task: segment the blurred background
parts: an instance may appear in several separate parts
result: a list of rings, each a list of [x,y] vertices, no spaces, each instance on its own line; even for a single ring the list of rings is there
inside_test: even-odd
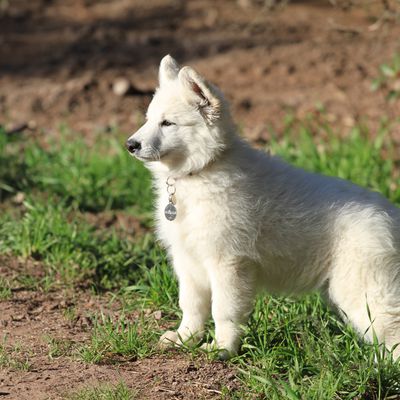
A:
[[[397,117],[399,108],[397,97],[400,91],[400,61],[395,58],[400,49],[400,2],[396,0],[197,0],[0,0],[0,124],[11,132],[27,128],[47,132],[57,130],[61,122],[82,133],[106,130],[116,126],[127,132],[135,130],[140,122],[157,84],[158,63],[165,54],[170,53],[182,64],[190,64],[210,80],[220,86],[232,104],[235,118],[245,135],[254,141],[266,142],[273,132],[281,133],[287,116],[302,118],[309,114],[323,113],[327,121],[345,132],[354,125],[367,121],[372,130],[383,117]]]

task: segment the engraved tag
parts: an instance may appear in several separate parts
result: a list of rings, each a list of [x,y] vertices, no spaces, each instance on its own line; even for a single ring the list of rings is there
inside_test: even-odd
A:
[[[176,217],[177,213],[176,207],[171,203],[169,203],[166,207],[164,211],[165,216],[169,221],[173,221]]]

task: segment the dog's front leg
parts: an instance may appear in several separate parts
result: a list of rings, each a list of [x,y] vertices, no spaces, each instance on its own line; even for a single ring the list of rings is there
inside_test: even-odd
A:
[[[205,271],[199,270],[199,265],[196,265],[191,258],[179,253],[173,255],[174,268],[178,277],[179,285],[179,304],[183,314],[183,318],[177,331],[168,331],[163,334],[160,339],[160,343],[164,346],[186,344],[190,345],[197,344],[202,338],[204,334],[204,325],[210,314],[211,302],[211,293],[208,279]]]
[[[211,273],[212,301],[212,314],[215,325],[215,341],[210,345],[205,345],[205,349],[218,349],[219,358],[226,359],[238,353],[243,324],[246,323],[253,306],[256,289],[256,271],[250,267],[246,266],[233,264],[234,265],[218,265]]]

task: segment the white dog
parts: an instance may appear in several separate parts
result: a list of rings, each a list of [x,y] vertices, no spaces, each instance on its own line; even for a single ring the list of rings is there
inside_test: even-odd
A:
[[[158,197],[157,206],[158,235],[170,254],[179,282],[179,303],[184,315],[177,331],[168,331],[159,339],[166,344],[199,341],[204,333],[204,326],[211,310],[215,325],[215,347],[221,350],[221,358],[237,354],[242,327],[250,314],[257,291],[263,287],[272,293],[297,294],[316,289],[322,290],[341,313],[368,340],[372,340],[374,331],[381,343],[391,348],[400,341],[400,211],[382,196],[342,180],[310,173],[287,164],[278,158],[253,149],[237,135],[226,101],[218,89],[206,81],[190,67],[180,68],[172,57],[166,56],[160,61],[159,86],[147,112],[147,122],[126,142],[129,152],[146,163],[153,174]],[[400,355],[399,347],[394,354]]]

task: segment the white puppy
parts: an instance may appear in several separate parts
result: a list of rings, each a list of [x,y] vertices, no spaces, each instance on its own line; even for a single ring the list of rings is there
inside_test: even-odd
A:
[[[316,289],[321,289],[347,320],[370,341],[374,334],[390,348],[400,341],[400,211],[381,196],[343,180],[309,173],[287,164],[280,159],[253,149],[238,136],[226,101],[218,89],[206,81],[190,67],[180,69],[173,57],[167,56],[162,59],[159,72],[160,85],[148,109],[146,123],[126,141],[128,150],[147,165],[153,174],[158,197],[157,204],[158,235],[170,254],[179,283],[179,303],[184,315],[177,332],[168,331],[161,338],[161,343],[177,343],[201,340],[210,311],[215,323],[215,347],[223,349],[222,356],[234,355],[238,350],[242,324],[246,323],[258,290],[263,288],[272,293],[297,294]],[[398,347],[394,355],[400,355]]]

